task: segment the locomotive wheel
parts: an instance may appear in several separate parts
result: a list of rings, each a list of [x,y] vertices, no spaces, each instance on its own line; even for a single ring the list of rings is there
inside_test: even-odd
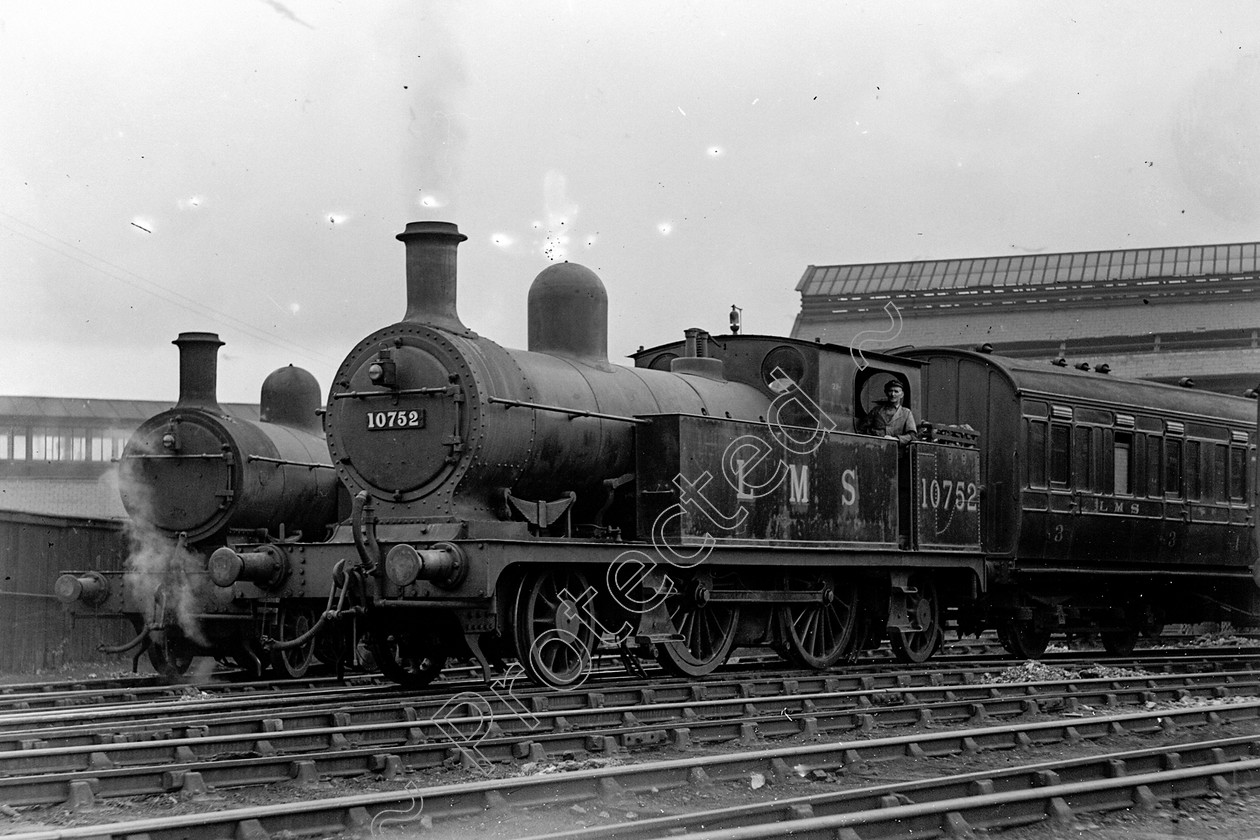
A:
[[[740,610],[738,606],[727,604],[710,604],[708,595],[715,587],[713,575],[708,572],[699,572],[680,585],[678,593],[667,599],[666,605],[675,630],[684,637],[681,641],[658,643],[656,647],[658,661],[664,669],[678,676],[695,677],[709,674],[724,664],[733,646],[739,625]]]
[[[376,665],[384,676],[405,689],[417,689],[428,685],[439,675],[446,662],[446,656],[434,652],[436,645],[423,643],[393,631],[382,624],[372,630],[369,644],[371,653]]]
[[[1130,654],[1135,648],[1140,635],[1139,631],[1135,629],[1123,629],[1125,630],[1104,631],[1100,633],[1102,644],[1106,653],[1117,656],[1124,656]]]
[[[168,629],[154,632],[151,637],[151,643],[147,650],[150,663],[158,674],[167,680],[178,681],[187,673],[195,655],[191,646],[180,636]]]
[[[1037,630],[1031,621],[1014,620],[1004,623],[998,630],[999,640],[1005,649],[1013,656],[1024,659],[1037,659],[1045,653],[1052,633],[1048,630]]]
[[[935,587],[927,578],[921,575],[911,575],[908,585],[915,591],[906,593],[907,611],[916,629],[912,631],[903,631],[895,628],[890,630],[890,645],[895,658],[899,661],[909,663],[921,663],[926,661],[943,645],[944,633],[941,610]]]
[[[781,607],[778,614],[786,658],[804,667],[819,670],[830,667],[847,655],[853,648],[859,623],[858,591],[855,586],[837,587],[834,574],[824,572],[811,575],[788,575],[785,580],[785,590],[790,591],[824,591],[824,603],[792,604]]]
[[[272,666],[277,675],[284,678],[296,679],[305,676],[311,664],[314,655],[315,639],[310,639],[304,644],[294,648],[273,650],[269,652],[269,658]],[[311,614],[308,610],[288,608],[281,606],[277,617],[278,633],[278,641],[286,641],[295,639],[307,632],[312,625]]]
[[[517,591],[512,626],[517,659],[529,677],[538,684],[558,688],[566,688],[578,684],[589,675],[592,653],[597,643],[591,618],[583,621],[577,601],[590,587],[586,576],[578,569],[559,569],[547,571],[531,571],[524,576]]]

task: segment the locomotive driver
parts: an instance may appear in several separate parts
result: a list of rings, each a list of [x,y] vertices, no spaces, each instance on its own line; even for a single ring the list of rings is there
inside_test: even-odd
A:
[[[902,446],[917,437],[917,425],[912,412],[902,405],[904,398],[904,387],[896,380],[891,380],[884,385],[885,399],[877,402],[866,416],[858,425],[858,431],[873,435],[896,438]]]

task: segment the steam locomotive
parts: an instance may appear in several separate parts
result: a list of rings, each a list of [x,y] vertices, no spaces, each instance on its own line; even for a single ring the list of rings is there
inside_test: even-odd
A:
[[[119,480],[123,504],[129,516],[130,555],[123,572],[65,572],[54,585],[56,596],[86,614],[124,616],[136,626],[136,638],[110,651],[146,653],[157,672],[173,677],[185,673],[195,655],[206,654],[229,660],[257,675],[269,666],[282,676],[303,676],[312,661],[314,642],[272,652],[262,649],[262,638],[296,639],[305,634],[324,605],[322,601],[282,596],[288,577],[305,577],[301,562],[279,566],[260,585],[239,593],[214,586],[207,573],[206,558],[217,548],[245,541],[264,551],[271,544],[324,538],[329,528],[349,510],[348,499],[331,466],[317,414],[323,395],[310,372],[291,366],[276,370],[262,382],[258,422],[231,415],[216,402],[217,350],[223,343],[212,333],[182,333],[174,343],[180,351],[180,390],[177,405],[148,419],[132,435],[120,459]]]
[[[947,624],[969,633],[994,626],[1012,653],[1036,657],[1054,633],[1100,632],[1109,650],[1124,651],[1166,621],[1249,620],[1256,616],[1256,405],[1242,399],[954,349],[926,348],[884,353],[778,337],[689,331],[678,341],[634,353],[634,368],[611,364],[607,355],[607,294],[597,275],[578,264],[553,264],[536,277],[528,296],[528,349],[507,349],[465,327],[456,310],[456,249],[465,237],[448,222],[419,222],[405,229],[407,305],[402,320],[371,333],[351,350],[335,375],[322,416],[330,461],[353,503],[324,541],[235,540],[217,547],[201,569],[213,584],[205,603],[328,605],[301,636],[264,641],[275,652],[351,624],[384,674],[404,685],[423,686],[439,674],[449,656],[474,657],[486,672],[510,658],[536,682],[564,687],[584,679],[594,650],[617,650],[632,664],[649,656],[676,675],[699,676],[719,668],[736,647],[768,647],[805,668],[829,668],[886,637],[899,659],[923,662],[939,648]],[[857,424],[889,381],[899,382],[922,425],[911,443],[857,433]]]

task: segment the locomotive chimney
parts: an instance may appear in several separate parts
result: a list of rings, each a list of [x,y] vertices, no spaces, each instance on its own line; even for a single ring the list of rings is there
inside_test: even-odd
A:
[[[180,384],[179,397],[176,407],[200,408],[222,413],[216,397],[217,381],[217,350],[224,344],[215,333],[187,332],[182,334],[173,342],[180,350]]]
[[[456,250],[459,243],[467,239],[453,223],[429,221],[408,223],[404,232],[395,237],[406,246],[407,309],[403,320],[426,324],[452,332],[472,334],[458,316],[456,306],[457,277],[456,272]]]

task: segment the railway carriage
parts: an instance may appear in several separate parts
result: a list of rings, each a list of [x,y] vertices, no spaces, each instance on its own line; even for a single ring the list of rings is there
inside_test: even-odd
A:
[[[948,348],[921,348],[902,354],[925,364],[923,410],[934,421],[967,424],[979,432],[985,501],[981,526],[990,590],[978,609],[962,615],[961,630],[996,626],[1006,646],[1016,655],[1032,657],[1042,654],[1052,631],[1073,634],[1099,631],[1108,651],[1128,652],[1142,634],[1156,634],[1164,622],[1232,621],[1252,624],[1259,610],[1255,585],[1256,402],[1246,399],[1151,382],[1116,379],[1107,373]]]

